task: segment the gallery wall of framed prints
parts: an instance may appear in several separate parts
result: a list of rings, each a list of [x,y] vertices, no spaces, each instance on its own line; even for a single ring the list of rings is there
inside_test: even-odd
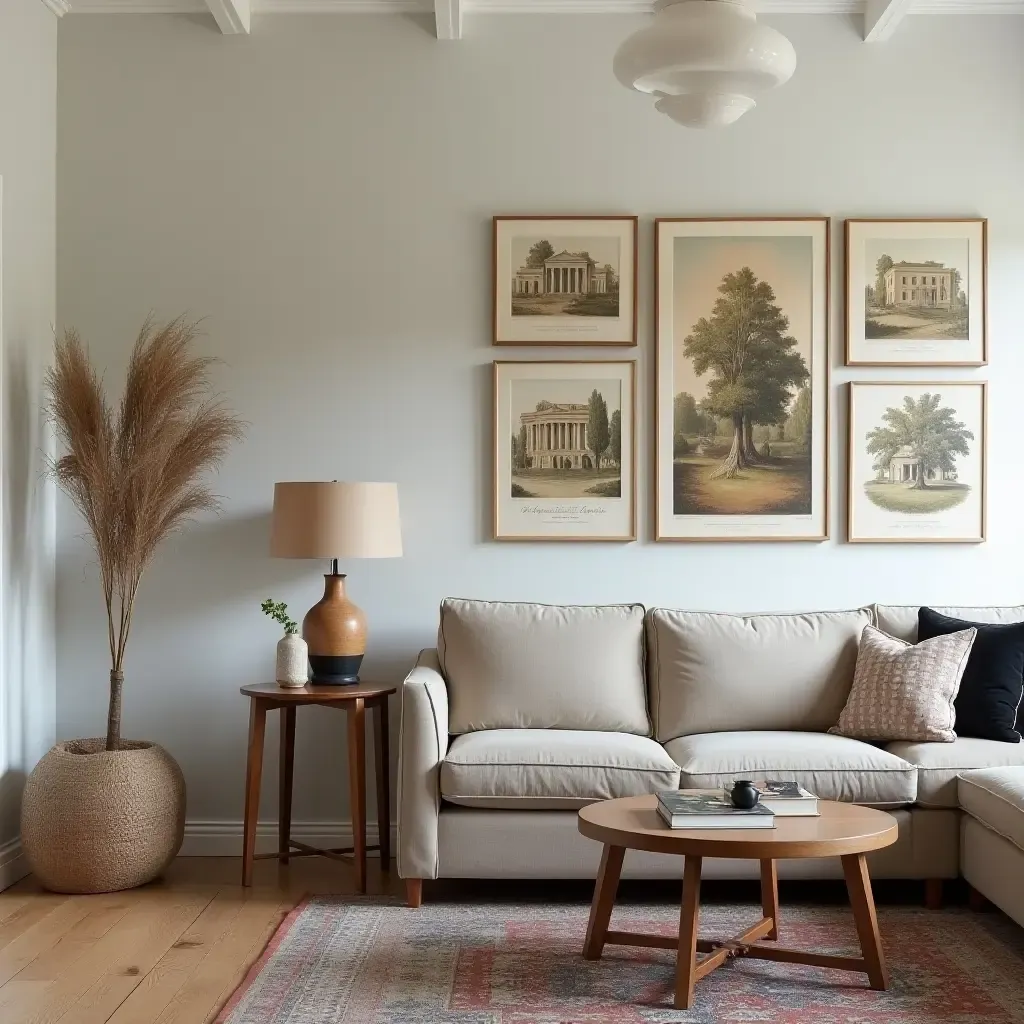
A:
[[[825,541],[830,536],[831,262],[830,217],[663,217],[654,221],[654,539],[658,541]],[[899,379],[849,380],[846,446],[847,540],[853,543],[976,543],[985,540],[987,497],[987,382],[973,379],[908,379],[918,370],[987,366],[987,221],[982,218],[846,219],[844,226],[844,364],[849,367],[900,368]],[[645,412],[633,359],[495,360],[493,367],[494,462],[493,537],[502,540],[632,541],[637,538],[637,414]],[[493,344],[562,350],[637,345],[637,216],[494,216],[493,220]]]

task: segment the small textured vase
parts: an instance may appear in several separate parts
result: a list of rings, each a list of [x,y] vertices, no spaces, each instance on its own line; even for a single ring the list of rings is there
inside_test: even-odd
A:
[[[305,686],[308,679],[308,646],[305,640],[296,633],[288,633],[277,643],[276,664],[276,681],[281,687],[296,688]]]
[[[366,620],[363,611],[348,599],[345,590],[345,574],[325,574],[325,593],[321,600],[309,610],[303,621],[302,633],[309,647],[309,660],[313,675],[312,682],[317,684],[342,685],[359,683],[358,672],[365,651],[366,639]]]
[[[21,818],[21,841],[33,873],[44,888],[63,893],[98,893],[128,889],[148,882],[160,875],[174,858],[182,845],[185,815],[185,784],[180,768],[167,751],[153,742],[123,741],[119,750],[107,751],[103,738],[66,741],[56,744],[33,769],[24,788]]]
[[[733,806],[739,809],[749,810],[756,806],[759,801],[759,792],[752,782],[748,780],[741,780],[735,782],[730,795]]]

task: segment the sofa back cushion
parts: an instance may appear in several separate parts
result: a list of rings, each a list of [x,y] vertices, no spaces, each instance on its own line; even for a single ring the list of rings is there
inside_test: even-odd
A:
[[[874,607],[877,628],[892,636],[910,643],[916,643],[918,638],[918,622],[920,606],[885,605],[877,604]],[[983,623],[1010,623],[1024,621],[1024,605],[1010,606],[964,607],[929,605],[932,610],[949,617]]]
[[[655,738],[663,742],[680,736],[725,731],[824,731],[836,723],[848,697],[852,683],[860,634],[873,619],[870,608],[846,611],[787,614],[734,615],[654,609],[647,615],[648,670]]]
[[[565,606],[447,599],[442,603],[438,640],[439,661],[449,690],[449,733],[460,734],[483,729],[546,728],[623,732],[650,736],[644,676],[643,605]]]

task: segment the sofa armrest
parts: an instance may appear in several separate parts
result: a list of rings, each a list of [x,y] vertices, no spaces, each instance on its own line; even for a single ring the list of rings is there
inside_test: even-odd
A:
[[[403,878],[436,878],[438,873],[438,817],[440,802],[439,771],[448,748],[448,695],[435,650],[423,650],[402,685],[398,775],[398,857],[398,873]]]

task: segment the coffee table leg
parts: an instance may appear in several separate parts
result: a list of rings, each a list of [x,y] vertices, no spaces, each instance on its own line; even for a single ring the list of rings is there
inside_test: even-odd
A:
[[[764,859],[760,861],[761,869],[761,897],[763,916],[767,918],[772,918],[773,924],[772,930],[763,937],[767,940],[777,940],[779,936],[779,910],[777,868],[776,862],[771,859]]]
[[[696,974],[696,960],[699,914],[700,885],[702,861],[701,857],[686,855],[685,860],[680,918],[676,980],[676,989],[674,1005],[676,1009],[690,1009],[693,1003]]]
[[[863,956],[871,988],[877,990],[886,990],[890,984],[881,946],[877,919],[865,854],[845,855],[841,858]]]
[[[625,851],[623,847],[605,845],[603,852],[595,887],[583,952],[584,959],[591,960],[600,959],[605,941],[619,881]]]

